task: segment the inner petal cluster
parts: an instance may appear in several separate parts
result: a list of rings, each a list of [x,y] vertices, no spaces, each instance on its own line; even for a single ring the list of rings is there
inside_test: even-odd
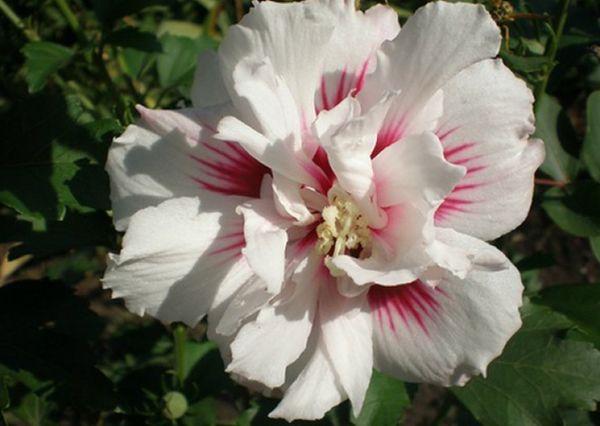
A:
[[[335,193],[331,198],[330,204],[322,209],[322,222],[316,228],[318,239],[316,246],[317,251],[325,257],[325,263],[333,276],[342,276],[344,272],[332,264],[331,258],[345,253],[355,257],[360,257],[371,249],[371,232],[369,228],[367,219],[361,212],[357,205],[351,198]]]

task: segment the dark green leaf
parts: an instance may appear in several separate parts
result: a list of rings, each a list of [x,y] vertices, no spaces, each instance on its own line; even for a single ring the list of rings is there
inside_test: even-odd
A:
[[[563,136],[571,132],[563,129],[568,125],[562,114],[561,106],[556,99],[547,95],[544,95],[536,101],[536,129],[535,136],[543,140],[546,148],[546,155],[545,160],[540,169],[557,180],[563,182],[570,182],[576,174],[579,166],[576,158],[565,150]]]
[[[116,242],[111,219],[103,212],[84,214],[68,213],[63,221],[48,221],[44,230],[33,230],[21,236],[22,244],[16,246],[10,250],[10,258],[16,258],[28,254],[38,257],[43,257],[53,254],[61,253],[76,248],[102,246],[113,247]]]
[[[190,406],[182,423],[185,425],[194,426],[217,426],[217,409],[216,402],[213,398],[207,397]]]
[[[187,340],[185,345],[184,352],[184,357],[185,361],[184,368],[184,381],[188,377],[192,370],[202,358],[208,354],[208,353],[217,349],[217,347],[215,343],[209,341],[203,342],[197,342]]]
[[[89,119],[75,97],[41,96],[33,96],[13,104],[11,109],[0,116],[0,126],[3,130],[3,136],[0,140],[0,202],[13,208],[26,217],[35,218],[43,217],[54,219],[63,217],[67,206],[80,208],[67,184],[76,174],[82,164],[103,162],[107,146],[96,142],[87,127]]]
[[[514,54],[506,51],[502,51],[501,56],[507,65],[514,71],[523,73],[538,72],[544,69],[548,64],[548,59],[543,56],[529,56],[531,57],[519,56]]]
[[[147,7],[162,4],[168,4],[170,0],[129,0],[125,1],[121,0],[92,0],[93,7],[97,17],[103,23],[107,25],[119,18],[141,11]]]
[[[502,355],[489,366],[486,380],[480,377],[474,379],[462,388],[453,388],[452,391],[480,422],[486,425],[550,426],[560,424],[561,412],[565,409],[576,409],[591,410],[595,409],[595,401],[600,400],[600,352],[589,343],[558,339],[557,335],[560,331],[569,328],[572,324],[566,318],[546,308],[530,305],[524,308],[523,327],[509,342]]]
[[[365,399],[363,407],[358,417],[352,420],[354,424],[360,426],[390,426],[397,425],[404,412],[409,405],[410,401],[403,382],[393,378],[374,370],[373,374]]]
[[[599,349],[600,347],[600,284],[589,284],[585,285],[568,285],[552,287],[544,290],[539,294],[539,299],[536,299],[536,303],[545,305],[562,314],[569,318],[582,332],[589,336],[589,340],[596,344]]]
[[[553,188],[545,193],[542,206],[546,212],[559,227],[567,232],[577,236],[587,237],[600,235],[600,196],[600,184],[592,181],[584,181],[571,185],[565,189]]]
[[[43,41],[29,42],[22,50],[26,58],[26,79],[31,93],[34,93],[42,89],[51,75],[69,63],[74,54],[72,50],[64,46],[55,43]]]
[[[64,403],[99,409],[110,409],[115,403],[111,382],[95,367],[95,356],[86,340],[96,338],[103,327],[99,318],[88,309],[85,303],[72,294],[72,290],[66,288],[58,282],[42,281],[20,281],[3,286],[0,290],[0,374],[5,373],[27,386],[35,386],[31,390],[40,391],[42,387],[52,393],[52,399]],[[21,381],[31,375],[41,381],[30,380]]]
[[[164,88],[169,88],[179,86],[190,87],[197,60],[198,55],[205,50],[215,48],[216,44],[213,39],[206,37],[201,37],[194,39],[168,34],[164,34],[160,39],[163,49],[163,53],[158,56],[157,67],[160,85]]]
[[[161,52],[162,48],[161,44],[153,33],[142,31],[140,29],[133,27],[127,27],[111,33],[107,36],[106,43],[116,46],[130,48],[145,52]]]
[[[596,236],[598,237],[591,237],[590,240],[590,245],[593,253],[598,261],[600,262],[600,236]]]
[[[600,90],[594,92],[588,97],[587,104],[587,130],[582,150],[582,158],[586,165],[590,173],[594,179],[600,182]]]

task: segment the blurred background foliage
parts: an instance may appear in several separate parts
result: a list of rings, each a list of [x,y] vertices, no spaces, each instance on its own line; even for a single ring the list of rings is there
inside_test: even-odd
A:
[[[107,177],[103,168],[110,140],[136,119],[135,104],[166,108],[186,105],[198,53],[217,47],[228,27],[238,21],[250,6],[248,0],[0,0],[0,341],[0,424],[21,425],[263,425],[278,424],[265,416],[277,401],[240,388],[227,377],[215,345],[207,341],[203,323],[191,331],[180,325],[164,326],[151,319],[132,316],[99,285],[107,252],[118,250],[120,238],[111,225]],[[501,58],[532,87],[536,97],[537,135],[546,142],[547,159],[538,175],[532,213],[521,228],[495,243],[520,267],[526,287],[523,327],[509,343],[503,355],[491,364],[487,378],[477,378],[463,388],[442,389],[433,386],[405,384],[375,372],[362,413],[354,419],[346,403],[330,412],[319,424],[332,425],[600,425],[596,404],[600,397],[600,7],[596,0],[488,0],[483,2],[501,27],[504,37]],[[403,22],[426,1],[391,1]]]

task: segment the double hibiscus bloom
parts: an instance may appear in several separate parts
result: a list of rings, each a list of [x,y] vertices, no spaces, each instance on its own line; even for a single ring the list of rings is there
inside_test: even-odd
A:
[[[309,0],[302,3],[258,3],[240,23],[230,28],[217,53],[207,52],[200,57],[191,96],[194,107],[175,110],[151,110],[139,106],[140,121],[113,142],[107,163],[116,228],[126,232],[121,253],[110,257],[104,284],[134,312],[194,325],[208,314],[208,336],[219,344],[228,371],[238,382],[284,398],[270,416],[288,419],[317,419],[339,402],[350,399],[355,414],[361,410],[373,367],[403,380],[458,386],[485,370],[519,326],[522,285],[518,271],[502,253],[486,242],[514,229],[524,220],[531,202],[534,172],[544,158],[543,143],[529,138],[534,129],[531,91],[496,58],[501,40],[499,29],[482,6],[436,2],[419,9],[400,31],[396,12],[381,4],[361,13],[349,0]]]

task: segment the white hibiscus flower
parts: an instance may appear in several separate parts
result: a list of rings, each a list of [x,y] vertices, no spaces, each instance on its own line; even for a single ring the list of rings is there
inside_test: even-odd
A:
[[[309,0],[302,3],[258,3],[242,21],[230,29],[217,52],[201,55],[192,93],[193,107],[172,111],[138,108],[142,119],[114,141],[107,163],[116,228],[126,232],[121,253],[111,256],[104,284],[134,312],[194,325],[208,314],[209,337],[218,342],[230,374],[242,383],[284,396],[270,416],[288,419],[317,419],[336,404],[350,398],[355,414],[361,410],[373,367],[406,381],[459,385],[484,371],[519,327],[522,286],[519,273],[504,255],[486,242],[514,229],[524,220],[532,200],[533,174],[544,158],[542,141],[528,139],[533,132],[532,93],[496,58],[501,40],[499,29],[482,6],[436,2],[419,9],[400,31],[394,10],[378,5],[365,12],[356,11],[351,0]]]

